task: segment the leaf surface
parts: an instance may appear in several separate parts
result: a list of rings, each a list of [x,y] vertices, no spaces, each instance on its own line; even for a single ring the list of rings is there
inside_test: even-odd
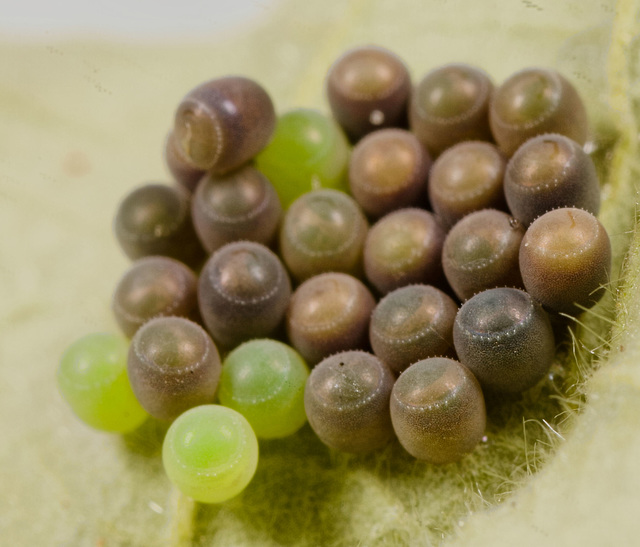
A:
[[[0,530],[7,545],[113,546],[236,545],[424,545],[444,543],[459,545],[623,545],[639,532],[640,386],[640,242],[635,225],[639,168],[637,141],[640,97],[636,1],[501,2],[384,0],[337,2],[287,0],[265,7],[264,17],[249,27],[193,44],[126,44],[79,40],[0,44],[0,270],[0,420],[3,436],[0,446]],[[117,330],[109,308],[112,289],[127,265],[110,230],[117,203],[133,187],[148,181],[168,180],[160,158],[163,140],[181,95],[201,81],[225,74],[245,74],[265,84],[280,111],[303,105],[328,110],[323,97],[323,77],[329,65],[346,47],[374,42],[392,49],[407,61],[416,80],[433,67],[452,61],[470,62],[486,69],[498,83],[517,69],[532,65],[557,66],[572,78],[586,97],[595,128],[596,157],[604,185],[602,219],[611,235],[615,256],[611,287],[604,301],[572,328],[577,343],[564,345],[547,381],[521,399],[493,406],[486,442],[460,463],[438,468],[415,462],[396,445],[374,456],[353,457],[329,453],[307,427],[289,439],[262,443],[257,477],[240,497],[220,506],[198,506],[174,492],[164,474],[159,456],[163,428],[152,422],[125,438],[94,432],[77,421],[56,392],[54,374],[62,350],[85,332]]]

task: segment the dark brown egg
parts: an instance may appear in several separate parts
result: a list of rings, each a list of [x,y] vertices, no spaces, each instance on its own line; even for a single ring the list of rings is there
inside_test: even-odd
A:
[[[393,388],[390,403],[391,418],[394,430],[402,446],[414,457],[436,464],[443,464],[457,461],[473,450],[484,434],[486,422],[486,413],[483,393],[477,380],[469,370],[457,361],[451,359],[434,357],[414,363],[400,375]]]
[[[464,216],[472,212],[483,209],[495,209],[506,210],[503,183],[506,161],[495,145],[480,141],[467,141],[455,145],[443,152],[434,163],[429,176],[428,189],[429,199],[434,212],[438,216],[444,228],[449,229]]]
[[[491,129],[496,142],[503,153],[509,158],[526,141],[532,137],[546,133],[560,133],[583,145],[588,137],[588,122],[585,107],[576,90],[570,82],[556,71],[542,68],[528,68],[513,75],[495,90],[491,101],[490,112]]]
[[[241,241],[227,244],[214,253],[205,264],[199,279],[198,296],[200,312],[207,328],[215,341],[221,345],[230,348],[252,338],[268,337],[278,328],[284,318],[291,293],[291,283],[284,266],[278,257],[265,246],[257,243]]]
[[[486,290],[469,299],[459,310],[453,328],[454,344],[460,361],[472,371],[484,389],[498,393],[519,393],[534,386],[549,370],[555,354],[555,341],[549,317],[540,304],[523,290],[502,287]]]
[[[486,209],[469,214],[461,219],[448,233],[443,245],[442,262],[445,275],[449,284],[460,300],[464,301],[481,291],[499,286],[523,287],[519,266],[519,257],[520,245],[526,229],[521,224],[507,213],[491,209]]]
[[[352,276],[341,273],[326,273],[310,278],[299,286],[292,296],[287,314],[287,333],[292,344],[307,362],[312,366],[333,353],[354,349],[367,349],[369,344],[368,336],[370,317],[376,301],[364,284]]]
[[[228,76],[203,83],[189,92],[180,103],[175,114],[174,125],[174,138],[181,155],[195,168],[223,174],[238,167],[253,157],[267,145],[275,127],[276,118],[272,101],[264,88],[254,81],[244,77]]]
[[[539,216],[553,209],[565,207],[581,208],[595,215],[600,211],[600,188],[595,166],[589,155],[585,153],[580,145],[567,137],[557,134],[545,134],[528,140],[520,146],[509,162],[505,173],[504,189],[507,202],[514,217],[527,226]]]
[[[339,451],[358,453],[368,452],[382,447],[389,442],[393,435],[389,409],[389,399],[395,379],[388,367],[379,359],[373,355],[362,351],[346,351],[326,358],[313,369],[307,381],[305,392],[305,409],[310,425],[323,443]]]
[[[393,210],[422,204],[424,200],[424,190],[429,173],[431,161],[428,153],[412,133],[399,129],[385,129],[371,133],[362,139],[354,148],[349,167],[349,183],[352,194],[367,215],[377,218]]]
[[[378,304],[372,314],[370,326],[370,340],[374,353],[396,373],[400,373],[413,363],[429,357],[444,356],[454,356],[453,345],[452,328],[458,308],[456,303],[441,290],[429,285],[411,285],[394,290],[385,296]]]
[[[609,237],[603,225],[589,212],[573,208],[564,208],[551,211],[536,219],[527,230],[521,243],[519,259],[521,272],[525,288],[532,296],[550,310],[575,315],[582,311],[581,307],[590,308],[604,295],[604,287],[608,281],[611,268],[611,246]]]
[[[485,72],[477,68],[463,64],[451,64],[436,69],[428,73],[416,87],[413,92],[410,103],[409,114],[410,127],[432,156],[436,157],[448,148],[459,142],[470,140],[492,140],[488,118],[489,101],[493,90],[493,84]]]
[[[365,273],[369,281],[381,294],[385,294],[397,288],[411,284],[438,284],[443,279],[441,255],[445,233],[430,212],[414,208],[396,210],[383,217],[370,229],[365,242],[364,253],[364,261]]]
[[[190,196],[186,190],[178,186],[172,187],[159,184],[149,184],[138,188],[129,193],[120,204],[114,220],[114,230],[121,247],[129,258],[133,260],[146,256],[157,255],[168,256],[181,261],[193,267],[197,266],[204,258],[204,252],[196,235],[191,219]]]
[[[117,284],[112,301],[112,310],[121,329],[128,337],[132,337],[139,328],[150,319],[161,316],[177,316],[190,317],[197,309],[197,278],[194,272],[183,263],[167,257],[155,256],[140,259],[133,263]]]
[[[131,342],[128,357],[128,374],[134,393],[141,404],[149,414],[161,420],[172,420],[190,408],[213,402],[221,371],[221,364],[217,349],[210,337],[202,327],[186,319],[178,317],[162,317],[151,320],[138,330]]]
[[[222,246],[233,241],[245,240],[270,245],[275,238],[282,212],[282,208],[274,187],[264,175],[251,166],[245,166],[226,175],[217,176],[210,174],[203,178],[192,199],[192,216],[195,229],[200,240],[209,253],[213,253]]]
[[[368,133],[380,128],[405,126],[407,103],[411,88],[410,75],[402,60],[390,51],[379,47],[369,46],[352,49],[343,54],[329,69],[326,83],[327,95],[333,115],[351,139],[356,140]]]

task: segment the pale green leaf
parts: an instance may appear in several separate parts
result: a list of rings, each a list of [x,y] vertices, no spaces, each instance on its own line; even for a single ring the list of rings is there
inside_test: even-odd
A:
[[[640,236],[636,227],[640,85],[637,0],[601,1],[354,0],[339,2],[285,0],[251,27],[201,43],[141,45],[82,40],[0,44],[0,416],[0,544],[15,546],[59,546],[298,545],[475,545],[632,545],[640,533],[640,277]],[[94,432],[77,421],[55,390],[54,373],[64,346],[89,331],[117,330],[109,308],[112,289],[127,265],[111,233],[112,215],[120,199],[134,186],[150,180],[167,180],[159,153],[176,104],[186,91],[203,80],[230,73],[247,75],[261,81],[273,95],[279,111],[296,106],[314,106],[327,110],[323,97],[323,76],[330,63],[348,46],[373,42],[389,47],[406,59],[416,79],[437,65],[457,60],[482,66],[498,81],[526,65],[557,66],[573,79],[587,99],[595,130],[596,155],[605,186],[602,218],[612,237],[616,259],[607,298],[572,327],[576,338],[561,349],[550,379],[519,401],[506,402],[492,413],[487,442],[459,464],[437,467],[416,463],[395,445],[377,456],[351,457],[329,453],[307,427],[290,439],[262,443],[258,475],[243,495],[221,506],[196,505],[172,490],[158,458],[163,429],[152,422],[126,438]]]

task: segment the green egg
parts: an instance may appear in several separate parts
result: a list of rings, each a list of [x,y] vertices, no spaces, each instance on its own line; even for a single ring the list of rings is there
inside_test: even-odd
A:
[[[62,395],[76,415],[87,424],[97,429],[112,432],[124,433],[134,430],[144,422],[148,416],[134,395],[127,374],[127,363],[128,343],[123,336],[105,333],[95,333],[84,336],[72,344],[63,354],[57,373],[58,386]]]
[[[297,431],[306,421],[304,406],[304,388],[309,372],[307,364],[297,352],[285,344],[273,340],[263,339],[246,342],[231,352],[224,361],[219,393],[220,403],[241,413],[249,422],[259,438],[276,438],[288,436]]]
[[[256,470],[258,461],[258,444],[255,434],[246,419],[236,411],[219,405],[203,405],[190,409],[175,420],[167,432],[163,445],[163,464],[169,478],[181,492],[197,501],[205,503],[221,503],[237,495],[249,484]]]
[[[285,209],[299,196],[313,189],[331,188],[348,191],[347,175],[349,154],[349,145],[345,135],[336,122],[318,111],[307,109],[297,109],[284,114],[278,119],[274,135],[270,143],[256,158],[256,166],[273,184]]]

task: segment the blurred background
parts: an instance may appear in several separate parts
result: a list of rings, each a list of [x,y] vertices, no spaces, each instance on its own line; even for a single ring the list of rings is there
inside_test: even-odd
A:
[[[73,36],[77,37],[106,38],[130,41],[159,40],[211,39],[213,34],[261,18],[278,0],[194,0],[179,2],[156,2],[152,0],[123,1],[119,0],[97,3],[78,0],[28,0],[17,2],[1,0],[0,34],[6,38],[46,40]]]

